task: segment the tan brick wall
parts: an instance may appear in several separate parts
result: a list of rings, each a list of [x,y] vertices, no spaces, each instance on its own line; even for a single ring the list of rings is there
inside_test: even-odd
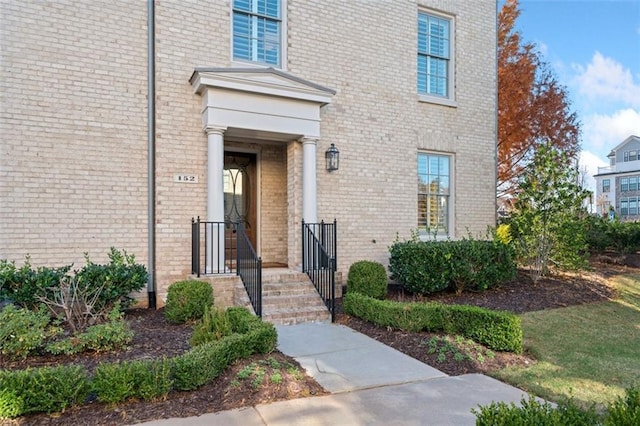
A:
[[[398,235],[406,238],[417,223],[417,151],[424,150],[454,154],[455,234],[479,233],[495,220],[495,2],[448,0],[393,1],[287,0],[287,72],[338,91],[331,104],[322,109],[321,139],[318,144],[318,218],[339,221],[339,270],[345,274],[350,264],[357,259],[372,259],[387,263],[388,247]],[[2,0],[2,74],[0,186],[0,257],[19,258],[28,252],[40,263],[67,262],[87,251],[100,255],[111,245],[124,247],[146,260],[146,3],[129,1],[97,2],[23,2]],[[198,1],[160,0],[156,2],[157,56],[157,189],[157,279],[160,296],[169,284],[190,274],[190,219],[195,216],[206,218],[207,139],[201,120],[202,101],[188,82],[195,67],[237,67],[230,59],[230,1]],[[302,154],[299,142],[289,142],[282,150],[253,141],[261,152],[263,231],[262,253],[265,259],[287,258],[291,266],[299,264]],[[456,27],[456,108],[419,102],[416,92],[416,16],[420,6],[454,15]],[[341,152],[341,170],[329,174],[324,168],[324,151],[334,142]],[[200,182],[190,185],[173,182],[174,173],[196,174]],[[287,251],[273,249],[272,239],[288,241]]]
[[[359,259],[372,259],[387,263],[387,248],[398,234],[407,238],[411,229],[416,227],[417,207],[417,150],[453,153],[455,164],[455,236],[484,232],[487,225],[494,223],[495,163],[495,1],[427,1],[415,2],[388,1],[362,2],[327,1],[310,4],[303,1],[290,1],[288,11],[289,38],[288,57],[288,72],[338,90],[333,103],[323,109],[322,138],[318,147],[318,176],[319,218],[330,220],[336,216],[339,226],[339,269],[345,271],[352,262]],[[456,28],[456,108],[419,102],[416,92],[416,20],[419,7],[449,13],[454,17]],[[325,172],[323,154],[332,142],[341,150],[340,171],[332,173]]]
[[[287,219],[287,168],[286,145],[280,144],[278,145],[265,145],[262,150],[260,160],[261,168],[261,222],[260,226],[261,242],[261,253],[263,262],[287,264],[288,242]]]
[[[139,4],[127,0],[104,2],[2,0],[0,4],[0,225],[0,257],[23,262],[25,254],[30,254],[33,265],[83,264],[83,252],[88,252],[95,261],[105,261],[109,247],[113,246],[134,253],[139,261],[146,262],[147,208],[146,9]]]

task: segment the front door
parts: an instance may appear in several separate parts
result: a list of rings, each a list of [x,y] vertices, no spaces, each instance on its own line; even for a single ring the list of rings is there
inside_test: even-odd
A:
[[[225,152],[224,165],[224,210],[226,222],[241,223],[244,225],[247,235],[254,248],[256,248],[257,230],[257,179],[256,154],[232,152]],[[230,253],[232,260],[236,253]]]

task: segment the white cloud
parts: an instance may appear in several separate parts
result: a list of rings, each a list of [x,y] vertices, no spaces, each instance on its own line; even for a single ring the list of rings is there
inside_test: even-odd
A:
[[[618,102],[633,107],[640,107],[640,82],[636,81],[630,70],[612,58],[607,57],[596,51],[590,63],[585,66],[577,64],[573,64],[573,68],[578,73],[573,82],[577,85],[579,94],[583,95],[588,99],[597,103],[608,102]]]
[[[589,190],[594,194],[596,193],[596,183],[593,175],[597,174],[598,167],[603,167],[608,165],[609,163],[604,161],[597,155],[589,151],[582,150],[580,154],[579,165],[581,174],[583,172],[584,183],[584,187]],[[593,209],[593,205],[586,207]]]
[[[616,111],[609,115],[605,114],[592,114],[582,118],[582,145],[585,149],[595,151],[606,151],[604,155],[608,154],[610,150],[620,143],[630,135],[636,135],[640,136],[640,110],[629,108]]]

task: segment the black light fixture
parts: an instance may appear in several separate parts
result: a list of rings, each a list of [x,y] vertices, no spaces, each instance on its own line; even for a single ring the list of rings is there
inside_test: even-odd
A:
[[[325,153],[326,163],[326,169],[330,172],[335,171],[339,169],[339,151],[333,142]]]

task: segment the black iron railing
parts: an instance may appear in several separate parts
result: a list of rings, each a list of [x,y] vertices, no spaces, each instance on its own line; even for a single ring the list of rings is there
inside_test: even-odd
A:
[[[308,223],[302,222],[302,269],[310,278],[331,314],[332,322],[335,320],[335,276],[337,260],[337,223],[335,219],[332,223],[326,223],[323,221],[319,223]]]
[[[251,303],[256,314],[261,317],[262,315],[262,260],[256,253],[245,231],[243,224],[238,224],[237,229],[237,259],[236,263],[237,269],[237,273],[240,277],[244,285]]]
[[[217,222],[201,221],[198,216],[196,220],[192,218],[192,273],[200,277],[201,274],[207,275],[212,274],[225,274],[235,272],[235,268],[237,244],[236,231],[237,233],[237,224],[232,222]]]
[[[199,276],[204,275],[236,273],[241,278],[255,312],[259,317],[262,313],[262,260],[256,253],[247,235],[243,224],[231,222],[215,222],[201,221],[199,217],[192,220],[192,274]]]

